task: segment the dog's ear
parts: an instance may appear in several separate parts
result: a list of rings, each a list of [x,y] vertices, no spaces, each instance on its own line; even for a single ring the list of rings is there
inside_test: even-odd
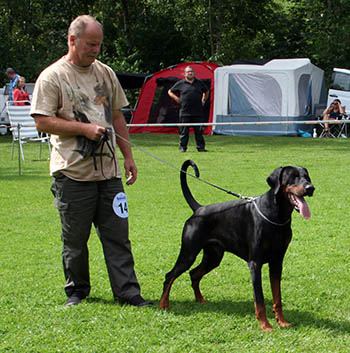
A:
[[[275,196],[279,192],[281,183],[280,181],[281,177],[281,172],[282,174],[283,167],[280,167],[276,169],[268,176],[267,181],[267,182],[271,188],[274,192]]]

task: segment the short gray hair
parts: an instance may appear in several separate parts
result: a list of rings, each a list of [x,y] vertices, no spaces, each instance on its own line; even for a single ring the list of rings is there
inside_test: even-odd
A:
[[[103,30],[101,23],[95,18],[93,16],[87,15],[80,15],[72,21],[69,27],[68,32],[68,45],[69,43],[69,36],[72,35],[76,36],[78,38],[84,33],[85,29],[88,24],[93,22],[100,26],[101,30]]]
[[[14,69],[10,67],[8,68],[7,68],[5,72],[7,74],[5,75],[15,74],[16,73]]]

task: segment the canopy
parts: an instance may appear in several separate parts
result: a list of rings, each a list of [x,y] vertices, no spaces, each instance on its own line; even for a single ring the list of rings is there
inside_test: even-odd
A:
[[[235,65],[219,67],[215,70],[214,79],[214,93],[215,91],[213,122],[250,122],[271,121],[298,121],[312,119],[316,104],[325,103],[326,99],[326,93],[324,81],[324,71],[312,64],[309,59],[274,59],[262,65]],[[237,135],[297,135],[299,130],[311,131],[312,125],[289,124],[251,125],[218,125],[213,128],[213,133]]]
[[[207,86],[210,93],[206,104],[204,108],[205,112],[204,122],[212,121],[214,81],[214,71],[218,65],[206,62],[187,62],[171,66],[146,77],[141,90],[136,106],[132,122],[134,124],[179,123],[179,105],[169,97],[168,90],[179,80],[184,78],[183,74],[184,70],[187,66],[192,66],[194,70],[196,77],[204,81]],[[150,126],[136,127],[130,127],[130,133],[142,133],[146,132],[159,133],[178,133],[177,127],[154,127]],[[204,134],[211,134],[211,127],[206,127]]]

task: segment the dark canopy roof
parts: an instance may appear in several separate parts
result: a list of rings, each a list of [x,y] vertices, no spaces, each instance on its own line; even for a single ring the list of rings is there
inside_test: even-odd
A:
[[[141,88],[145,78],[148,75],[142,74],[136,74],[124,73],[116,72],[116,74],[124,90],[125,89],[132,89]]]
[[[125,89],[132,89],[141,88],[145,78],[148,75],[142,74],[136,74],[124,73],[116,72],[116,74],[124,90]],[[26,87],[28,91],[29,94],[33,94],[32,93],[34,87],[34,83],[26,83]],[[9,94],[9,84],[6,84],[4,94],[7,95]]]
[[[231,64],[236,65],[264,65],[271,60],[263,60],[257,59],[253,59],[251,60],[236,60]]]

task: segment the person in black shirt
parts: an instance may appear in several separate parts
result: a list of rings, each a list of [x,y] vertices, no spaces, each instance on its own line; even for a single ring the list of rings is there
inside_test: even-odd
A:
[[[202,121],[203,113],[203,107],[208,97],[209,93],[208,89],[204,83],[195,77],[194,71],[191,66],[187,66],[184,71],[185,78],[175,83],[168,91],[169,96],[177,102],[180,106],[180,122],[185,123],[199,123]],[[203,130],[201,126],[193,126],[195,134],[197,151],[202,152],[208,152],[205,148],[205,142],[203,136]],[[180,152],[186,152],[189,138],[189,126],[180,127]]]

